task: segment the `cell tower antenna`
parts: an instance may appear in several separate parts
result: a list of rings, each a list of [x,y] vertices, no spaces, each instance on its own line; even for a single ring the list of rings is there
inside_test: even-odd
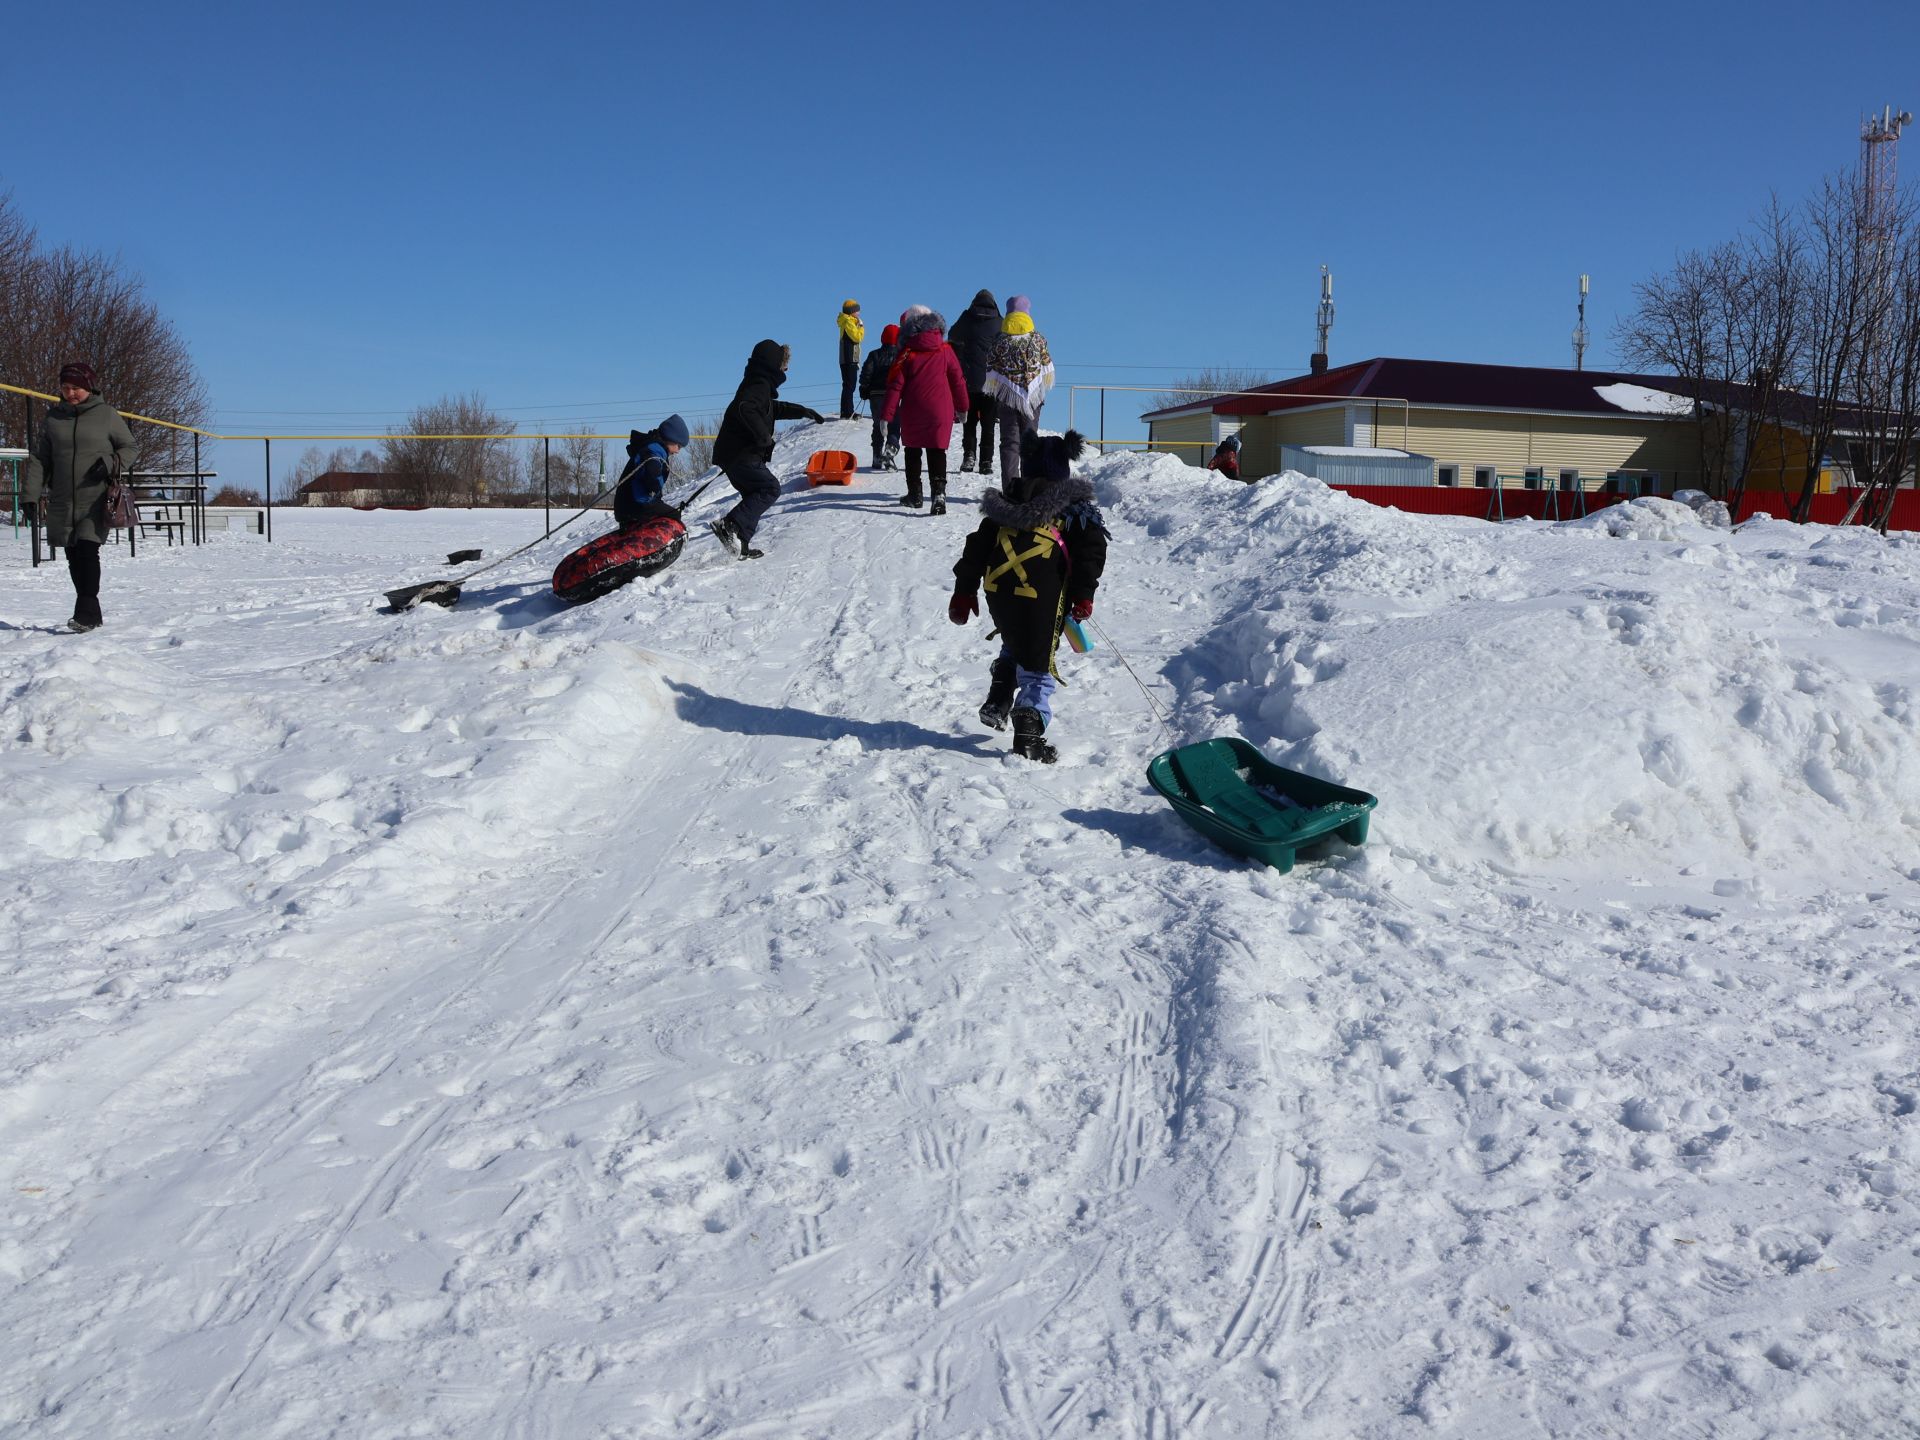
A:
[[[1589,338],[1589,333],[1585,318],[1586,303],[1589,291],[1590,279],[1589,275],[1583,273],[1579,278],[1578,318],[1572,334],[1572,339],[1574,358],[1574,368],[1578,371],[1583,369],[1584,354]]]
[[[1905,111],[1895,113],[1889,104],[1879,117],[1868,116],[1861,125],[1862,170],[1869,224],[1876,227],[1885,223],[1887,209],[1893,199],[1897,181],[1897,146],[1902,130],[1914,121],[1912,113]]]
[[[1334,319],[1333,288],[1332,276],[1328,266],[1321,265],[1321,296],[1317,313],[1317,328],[1318,342],[1316,351],[1311,358],[1311,370],[1313,374],[1324,374],[1328,368],[1329,338]]]

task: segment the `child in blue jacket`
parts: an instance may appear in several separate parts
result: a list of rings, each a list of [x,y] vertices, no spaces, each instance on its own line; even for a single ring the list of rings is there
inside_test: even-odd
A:
[[[632,431],[627,451],[629,459],[617,486],[614,506],[616,523],[620,529],[630,529],[649,519],[663,517],[678,518],[679,511],[664,501],[664,488],[670,472],[671,457],[685,447],[691,436],[685,420],[675,413],[650,432]]]

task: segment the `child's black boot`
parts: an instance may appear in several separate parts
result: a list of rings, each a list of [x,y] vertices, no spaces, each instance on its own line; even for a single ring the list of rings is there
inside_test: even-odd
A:
[[[978,712],[982,725],[994,730],[1004,730],[1007,726],[1017,683],[1016,667],[1010,659],[1001,658],[996,660],[991,669],[989,693]]]
[[[1053,764],[1058,758],[1058,749],[1044,739],[1045,722],[1038,710],[1028,706],[1020,706],[1012,710],[1011,717],[1014,732],[1013,753],[1041,764]]]

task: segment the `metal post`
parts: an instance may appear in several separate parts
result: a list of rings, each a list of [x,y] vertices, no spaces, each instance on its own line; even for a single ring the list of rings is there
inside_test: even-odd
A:
[[[265,448],[265,538],[269,544],[272,540],[271,446],[270,437],[263,440]]]
[[[546,535],[550,536],[552,532],[551,519],[550,454],[550,437],[543,436],[543,483],[545,510]]]
[[[193,436],[194,504],[195,545],[203,543],[205,535],[205,487],[201,472],[200,437],[197,433]]]
[[[1104,456],[1104,442],[1105,422],[1104,418],[1105,408],[1105,388],[1103,385],[1100,390],[1100,409],[1099,413],[1101,442],[1100,443],[1100,453]]]

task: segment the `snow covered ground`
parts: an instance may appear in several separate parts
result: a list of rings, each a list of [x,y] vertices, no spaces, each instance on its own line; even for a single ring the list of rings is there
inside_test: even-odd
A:
[[[451,548],[502,551],[540,532],[538,514],[281,512],[271,548],[254,535],[106,559],[106,630],[52,634],[71,600],[64,571],[0,561],[0,1196],[0,1432],[35,1436],[470,1437],[1885,1436],[1920,1432],[1916,1017],[1920,1019],[1920,540],[1756,522],[1729,533],[1659,500],[1556,526],[1402,516],[1294,479],[1243,487],[1157,457],[1089,459],[1115,539],[1095,618],[1115,643],[1063,662],[1056,768],[1028,766],[973,720],[993,646],[945,621],[950,571],[981,483],[960,475],[944,520],[895,508],[892,477],[787,496],[764,525],[765,561],[735,563],[701,529],[673,570],[577,611],[553,602],[544,579],[597,519],[472,585],[457,609],[378,614],[380,591],[440,573]],[[1284,877],[1216,852],[1146,789],[1144,763],[1165,744],[1225,733],[1383,797],[1366,847],[1329,846]],[[790,435],[782,471],[824,443],[864,452],[864,424]],[[1121,655],[1174,716],[1163,734]]]

